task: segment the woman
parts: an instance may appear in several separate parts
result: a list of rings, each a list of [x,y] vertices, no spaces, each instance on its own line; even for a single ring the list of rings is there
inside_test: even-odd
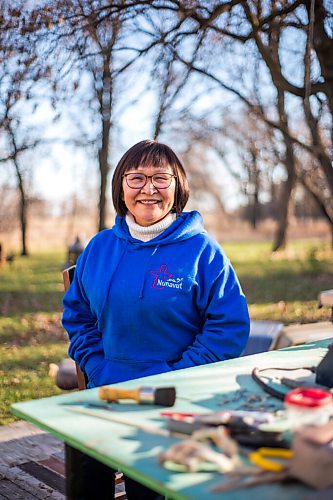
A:
[[[117,165],[112,182],[113,203],[117,214],[115,226],[96,235],[90,242],[78,260],[74,279],[64,299],[63,324],[70,338],[69,354],[87,375],[89,388],[169,371],[225,360],[239,356],[245,346],[249,332],[249,321],[246,300],[233,269],[218,243],[206,233],[199,212],[182,212],[190,195],[185,170],[176,154],[166,145],[148,139],[135,145],[126,152]]]
[[[218,243],[205,232],[199,212],[183,213],[189,194],[188,182],[182,164],[172,150],[166,145],[148,140],[134,145],[121,159],[116,168],[112,183],[113,202],[117,215],[115,226],[96,235],[90,242],[77,262],[74,280],[64,298],[63,324],[70,338],[69,354],[80,366],[88,377],[88,388],[237,357],[245,346],[249,331],[249,319],[245,298],[233,269]],[[84,455],[81,499],[110,498],[114,490],[114,479],[107,467]],[[126,477],[126,492],[129,499],[156,499],[156,493]]]

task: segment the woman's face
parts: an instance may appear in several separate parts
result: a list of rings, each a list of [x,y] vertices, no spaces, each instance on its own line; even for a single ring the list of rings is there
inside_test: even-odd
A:
[[[122,185],[123,191],[123,200],[128,210],[134,218],[137,224],[144,226],[149,226],[163,219],[171,210],[174,205],[176,183],[173,176],[169,188],[159,189],[153,186],[151,177],[148,179],[145,185],[141,188],[132,188],[128,186],[125,177],[123,177]],[[136,169],[130,169],[125,175],[129,173],[138,173],[150,176],[164,173],[173,174],[171,166],[165,167],[139,167]]]

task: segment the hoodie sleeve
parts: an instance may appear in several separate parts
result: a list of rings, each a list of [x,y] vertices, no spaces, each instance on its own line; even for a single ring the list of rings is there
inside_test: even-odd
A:
[[[246,300],[236,275],[228,259],[218,251],[212,259],[205,259],[198,271],[197,289],[197,308],[202,311],[203,319],[202,331],[196,337],[193,343],[183,353],[181,358],[173,363],[169,363],[172,369],[180,369],[234,358],[240,355],[246,344],[249,334],[250,323]]]
[[[63,302],[64,310],[62,319],[62,323],[68,334],[70,342],[68,352],[70,357],[75,360],[90,379],[95,369],[101,365],[104,361],[104,352],[101,333],[98,328],[98,324],[96,316],[92,312],[88,299],[85,293],[82,281],[82,277],[84,270],[84,261],[85,257],[84,252],[79,258],[76,267],[73,281],[64,297]]]

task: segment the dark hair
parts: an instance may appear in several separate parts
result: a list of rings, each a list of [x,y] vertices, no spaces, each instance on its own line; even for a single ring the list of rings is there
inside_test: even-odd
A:
[[[119,216],[125,216],[127,212],[127,208],[123,200],[123,193],[122,186],[123,176],[127,171],[141,167],[171,167],[176,178],[175,201],[173,210],[179,215],[183,210],[188,200],[189,194],[189,186],[184,168],[178,157],[170,147],[166,145],[153,140],[143,140],[130,148],[122,157],[118,163],[115,170],[112,181],[112,196],[114,208]]]

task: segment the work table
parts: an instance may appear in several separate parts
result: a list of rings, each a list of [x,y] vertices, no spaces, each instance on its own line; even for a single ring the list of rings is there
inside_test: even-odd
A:
[[[80,407],[80,403],[98,403],[98,388],[41,399],[17,403],[12,406],[13,413],[18,417],[24,419],[49,432],[66,443],[67,447],[86,453],[113,468],[118,469],[135,479],[171,499],[180,500],[194,499],[205,500],[217,498],[238,499],[247,493],[243,490],[236,490],[221,494],[211,492],[212,487],[223,482],[225,476],[217,473],[178,473],[165,470],[158,462],[158,455],[178,440],[174,437],[164,436],[145,432],[136,428],[136,424],[148,425],[154,428],[164,428],[166,422],[160,417],[161,407],[138,405],[133,402],[123,402],[112,404],[112,411],[96,410],[113,415],[120,419],[124,419],[133,426],[105,420],[70,410],[69,406]],[[114,385],[126,388],[134,388],[141,385],[157,387],[175,386],[177,391],[177,400],[171,411],[202,413],[227,409],[247,408],[272,411],[283,408],[283,402],[267,395],[263,391],[251,378],[251,372],[254,367],[264,368],[269,367],[306,367],[318,365],[332,339],[328,339],[299,346],[202,366],[157,375]],[[256,495],[256,500],[265,499],[275,500],[300,499],[315,491],[297,482],[263,485],[251,488],[251,494]]]

